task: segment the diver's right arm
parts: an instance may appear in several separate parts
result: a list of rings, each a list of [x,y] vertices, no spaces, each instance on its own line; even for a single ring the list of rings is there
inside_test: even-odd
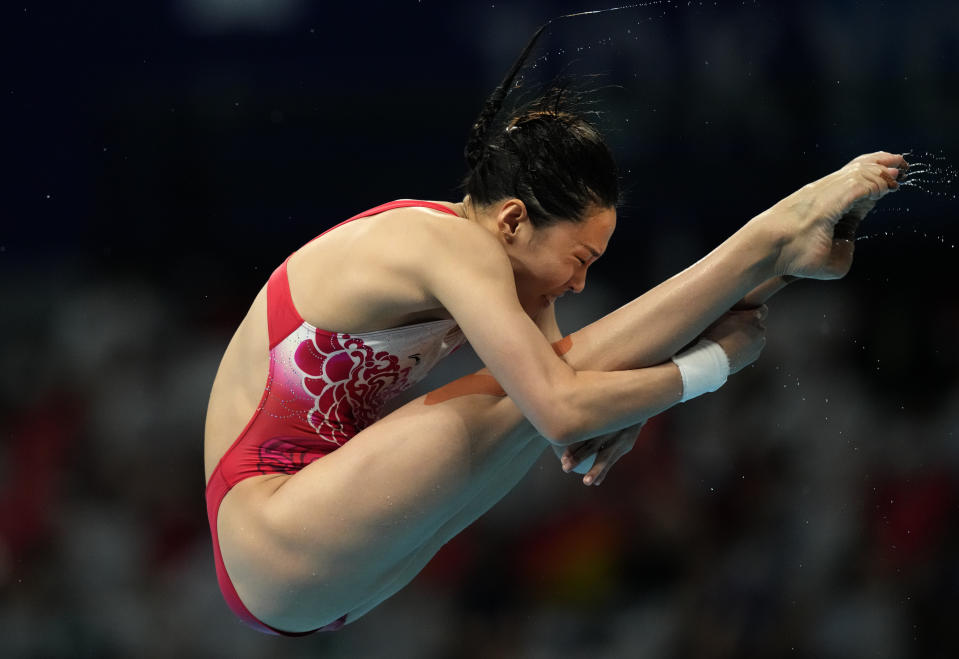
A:
[[[559,357],[518,301],[510,262],[497,240],[483,228],[463,222],[432,232],[419,225],[411,230],[422,231],[413,242],[422,256],[414,261],[425,290],[453,315],[478,355],[502,387],[541,434],[553,443],[564,445],[637,424],[679,402],[683,394],[682,378],[675,364],[667,362],[647,368],[612,372],[575,370]],[[730,361],[738,365],[748,350],[732,347]]]

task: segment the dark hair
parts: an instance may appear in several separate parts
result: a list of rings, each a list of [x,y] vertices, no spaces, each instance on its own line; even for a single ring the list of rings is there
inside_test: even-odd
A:
[[[554,84],[536,98],[499,118],[501,108],[517,74],[544,28],[540,28],[533,36],[501,84],[493,91],[472,128],[464,152],[469,170],[462,186],[473,202],[484,205],[503,199],[515,197],[523,201],[533,226],[547,225],[562,220],[582,221],[589,205],[614,206],[619,202],[618,170],[611,152],[600,132],[584,118],[585,95],[568,85]]]

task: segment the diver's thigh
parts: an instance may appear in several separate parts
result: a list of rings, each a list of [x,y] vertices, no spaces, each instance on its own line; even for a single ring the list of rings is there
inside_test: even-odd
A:
[[[425,539],[422,545],[407,558],[371,597],[349,613],[348,620],[354,621],[370,611],[410,583],[446,543],[483,515],[511,491],[538,461],[547,445],[546,440],[539,438],[534,441],[525,442],[484,484],[476,484],[464,506],[454,514],[429,537]]]
[[[240,596],[251,612],[270,625],[295,632],[312,626],[314,611],[339,616],[367,600],[395,578],[395,572],[475,496],[478,484],[486,484],[529,441],[543,442],[505,398],[481,394],[467,394],[428,406],[421,397],[370,426],[337,450],[288,477],[266,497],[248,493],[243,501],[230,493],[221,506],[219,534],[224,561]]]
[[[365,560],[367,553],[383,554],[383,540],[389,540],[390,552],[405,557],[422,540],[422,535],[442,523],[462,505],[461,498],[475,481],[484,479],[510,452],[503,442],[515,439],[511,433],[489,420],[496,401],[488,396],[472,396],[428,407],[416,400],[370,426],[334,452],[314,462],[291,477],[269,498],[269,516],[276,526],[276,531],[292,542],[320,543],[324,551]]]

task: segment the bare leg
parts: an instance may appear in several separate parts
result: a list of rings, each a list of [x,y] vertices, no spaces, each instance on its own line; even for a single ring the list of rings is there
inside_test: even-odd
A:
[[[233,488],[222,503],[217,525],[224,562],[242,601],[258,618],[275,627],[289,631],[301,631],[322,626],[348,612],[351,619],[409,580],[442,544],[504,496],[527,471],[546,445],[510,400],[490,395],[472,394],[427,407],[421,397],[372,425],[338,450],[291,476],[268,476],[246,479]]]
[[[412,581],[447,542],[484,514],[517,485],[533,466],[537,463],[547,444],[545,440],[526,443],[523,448],[486,486],[477,490],[468,504],[445,524],[412,555],[406,563],[397,569],[395,578],[372,597],[349,614],[349,621],[355,621],[396,593]]]
[[[468,396],[477,407],[495,406],[497,415],[507,422],[517,424],[512,433],[514,443],[523,447],[482,487],[474,488],[470,495],[471,500],[400,566],[396,569],[396,576],[372,597],[350,613],[349,620],[355,621],[406,586],[416,577],[443,545],[484,514],[519,483],[541,456],[547,441],[522,442],[523,438],[535,434],[535,430],[508,397],[494,403],[488,396]],[[613,337],[604,337],[599,321],[570,336],[570,348],[563,356],[575,367],[581,369],[593,366],[589,361],[594,350],[608,350]],[[777,278],[762,285],[746,296],[738,306],[748,308],[760,305],[792,280]],[[596,338],[589,343],[580,340],[583,332],[592,333]]]
[[[477,518],[509,492],[532,465],[546,444],[511,400],[493,395],[467,394],[430,406],[420,397],[364,430],[340,449],[291,476],[254,477],[238,484],[222,502],[218,524],[223,559],[243,602],[264,622],[287,631],[301,631],[324,625],[348,612],[354,620],[407,583],[445,542]],[[651,309],[637,300],[574,334],[566,359],[578,370],[641,368],[675,343],[674,351],[691,339],[689,327],[678,330],[679,338],[657,340],[654,349],[644,349],[651,324],[665,325],[655,317],[664,312],[660,292],[652,298]],[[728,307],[717,310],[715,302],[693,317],[694,327],[704,327]],[[724,300],[745,287],[743,280],[724,288]],[[684,290],[696,289],[696,281],[683,281]]]
[[[755,280],[744,277],[740,280],[712,286],[708,275],[697,264],[609,314],[574,333],[572,349],[563,357],[577,370],[592,370],[605,371],[643,368],[664,362],[698,336],[724,313],[732,308],[749,308],[759,306],[796,278],[792,277],[775,277],[750,287]],[[718,297],[714,300],[705,300],[699,305],[691,304],[684,294],[706,288]]]

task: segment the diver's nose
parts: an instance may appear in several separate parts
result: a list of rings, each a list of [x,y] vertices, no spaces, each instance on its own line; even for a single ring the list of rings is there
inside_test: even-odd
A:
[[[585,271],[581,271],[572,278],[569,283],[569,290],[575,293],[579,293],[583,291],[585,287],[585,283],[586,275]]]

